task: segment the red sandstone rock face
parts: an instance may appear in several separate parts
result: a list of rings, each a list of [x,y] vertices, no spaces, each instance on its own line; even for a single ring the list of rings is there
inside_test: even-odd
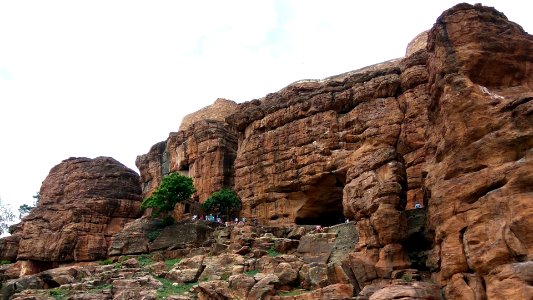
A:
[[[427,266],[444,290],[447,298],[482,299],[486,297],[528,298],[530,294],[533,211],[533,160],[533,38],[492,8],[462,4],[443,13],[431,30],[419,36],[409,45],[406,57],[318,81],[309,80],[295,83],[262,99],[240,104],[223,122],[200,121],[170,137],[166,143],[156,145],[148,154],[138,158],[145,194],[150,194],[166,172],[183,170],[194,176],[200,202],[221,186],[232,185],[243,201],[242,216],[259,219],[261,224],[334,224],[344,217],[355,220],[358,240],[342,266],[349,265],[355,281],[354,288],[359,291],[376,279],[389,279],[395,271],[409,267],[415,254],[427,258]],[[423,204],[428,211],[428,231],[413,238],[403,211],[414,208],[415,203]]]
[[[179,130],[182,131],[186,130],[192,125],[197,122],[205,120],[214,120],[223,122],[227,116],[235,111],[237,104],[233,101],[221,98],[218,98],[213,104],[203,108],[193,113],[189,114],[182,119]]]
[[[164,176],[171,172],[179,172],[193,178],[194,185],[197,191],[194,197],[198,202],[204,202],[210,194],[224,187],[233,185],[233,166],[237,144],[236,131],[224,122],[212,120],[203,120],[190,125],[187,130],[171,133],[168,139],[153,146],[148,153],[137,157],[136,164],[140,171],[144,197],[149,196],[157,187]],[[178,213],[183,212],[183,207]]]
[[[431,98],[428,126],[426,132],[426,170],[425,188],[428,196],[430,226],[435,232],[435,241],[433,266],[439,282],[449,284],[447,291],[449,299],[460,289],[480,297],[486,292],[489,298],[527,299],[531,297],[531,286],[527,281],[533,269],[527,264],[519,263],[531,259],[533,248],[533,192],[533,68],[533,37],[525,33],[520,26],[510,22],[500,13],[491,8],[462,4],[443,13],[429,34],[428,51],[428,63]],[[511,288],[501,282],[506,280],[513,282]]]
[[[69,158],[51,169],[40,190],[41,199],[39,204],[19,225],[14,235],[19,238],[17,259],[22,260],[50,261],[54,262],[71,261],[84,261],[95,260],[106,257],[109,239],[115,233],[121,230],[126,223],[140,216],[140,207],[141,193],[138,174],[113,159],[106,157],[99,157],[95,159],[81,158]]]
[[[369,216],[369,210],[376,210],[370,203],[377,198],[377,192],[382,186],[372,191],[367,200],[361,200],[361,206],[371,206],[366,210],[351,201],[343,206],[342,199],[354,197],[363,177],[368,178],[367,172],[376,166],[385,164],[383,175],[390,173],[391,181],[405,181],[403,164],[396,161],[398,155],[395,146],[401,129],[402,114],[396,96],[401,83],[397,61],[392,61],[377,68],[365,69],[345,75],[341,78],[332,78],[323,82],[311,81],[296,83],[276,93],[268,95],[263,101],[242,104],[240,110],[228,119],[238,128],[242,128],[243,134],[240,139],[235,166],[235,189],[244,201],[243,214],[248,217],[258,217],[262,222],[277,223],[317,223],[329,214],[331,219],[322,222],[337,223],[343,214],[351,218],[362,215]],[[402,195],[390,195],[398,208],[406,204],[400,200]],[[397,188],[395,192],[401,192],[401,188]]]
[[[231,187],[233,183],[233,163],[235,159],[237,144],[237,131],[225,122],[225,118],[235,111],[237,104],[231,100],[217,99],[214,103],[184,117],[179,131],[170,133],[169,138],[165,141],[153,145],[148,153],[137,157],[136,164],[140,171],[143,195],[146,199],[158,187],[163,177],[172,172],[179,172],[185,175],[192,177],[196,192],[193,197],[197,202],[202,203],[214,192],[224,187]],[[177,204],[175,212],[176,217],[180,217],[186,210],[185,205]]]

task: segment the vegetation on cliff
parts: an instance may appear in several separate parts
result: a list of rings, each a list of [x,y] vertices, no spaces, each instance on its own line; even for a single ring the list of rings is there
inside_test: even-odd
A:
[[[235,192],[228,188],[223,189],[213,193],[202,205],[202,209],[207,213],[213,213],[218,214],[222,213],[229,217],[231,212],[235,212],[241,209],[242,205],[241,201]]]
[[[182,202],[190,198],[195,191],[192,178],[176,173],[171,173],[163,178],[161,183],[154,193],[143,201],[141,207],[143,209],[150,208],[154,208],[153,216],[158,216],[163,213],[172,211],[177,203]]]
[[[9,226],[9,222],[13,221],[15,216],[14,215],[9,206],[3,204],[1,198],[0,201],[0,235],[8,231]]]

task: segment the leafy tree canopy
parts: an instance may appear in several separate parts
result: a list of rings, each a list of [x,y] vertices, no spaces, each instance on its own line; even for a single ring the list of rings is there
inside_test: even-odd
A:
[[[38,192],[33,196],[32,196],[34,199],[34,201],[33,205],[24,204],[19,206],[19,210],[18,208],[19,214],[19,219],[21,219],[27,215],[38,205],[39,205],[40,199],[40,192]]]
[[[214,213],[225,213],[228,217],[231,212],[237,211],[241,209],[242,205],[241,201],[235,192],[228,188],[221,189],[223,190],[215,192],[202,204],[202,208],[205,212]]]
[[[0,235],[4,234],[4,233],[8,232],[9,224],[9,222],[11,222],[14,220],[15,216],[8,204],[3,204],[1,198],[0,200]]]
[[[22,204],[24,205],[20,205],[18,210],[19,212],[19,218],[21,219],[30,213],[31,210],[35,208],[36,207],[28,205],[26,204]]]
[[[172,211],[178,202],[182,202],[190,198],[195,191],[192,178],[176,173],[172,173],[164,177],[158,188],[153,192],[151,196],[145,199],[141,205],[141,209],[154,208],[153,216],[158,216],[162,213]]]

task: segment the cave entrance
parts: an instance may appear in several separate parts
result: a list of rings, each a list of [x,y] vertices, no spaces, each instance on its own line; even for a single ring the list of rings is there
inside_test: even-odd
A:
[[[432,249],[432,242],[434,239],[434,235],[427,228],[427,208],[423,208],[408,210],[402,212],[407,220],[407,231],[408,237],[403,242],[403,246],[411,262],[412,267],[417,269],[420,271],[429,271],[426,265],[428,250]]]
[[[299,225],[312,225],[330,226],[345,222],[345,218],[344,218],[342,202],[344,185],[345,185],[345,177],[332,174],[327,174],[312,187],[304,193],[306,197],[306,201],[297,212],[295,220],[295,223]]]

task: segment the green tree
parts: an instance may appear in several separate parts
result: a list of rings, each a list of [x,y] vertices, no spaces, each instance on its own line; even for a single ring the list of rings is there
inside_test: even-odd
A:
[[[34,206],[37,206],[39,204],[41,197],[39,190],[34,196],[31,196],[35,199],[34,202]]]
[[[19,219],[21,219],[27,215],[39,204],[40,200],[40,192],[38,192],[33,196],[32,197],[34,198],[34,202],[33,205],[24,204],[19,206],[19,210],[18,208],[19,214]]]
[[[36,207],[25,204],[22,204],[24,205],[20,205],[18,210],[19,212],[19,219],[21,219],[27,215],[31,212],[31,210],[35,208]]]
[[[8,232],[9,224],[9,222],[11,222],[14,220],[15,216],[11,209],[9,205],[5,204],[3,204],[1,198],[0,201],[0,235],[4,234],[4,233]]]
[[[152,195],[144,200],[141,205],[141,209],[154,208],[153,216],[158,216],[162,213],[166,213],[172,211],[178,202],[182,202],[190,198],[195,191],[192,178],[176,173],[171,173],[163,178],[159,186],[152,194]]]
[[[224,213],[228,218],[230,215],[230,213],[238,211],[241,209],[242,205],[241,201],[235,192],[228,188],[223,189],[218,191],[211,194],[211,196],[202,204],[202,208],[205,212],[212,213]]]

